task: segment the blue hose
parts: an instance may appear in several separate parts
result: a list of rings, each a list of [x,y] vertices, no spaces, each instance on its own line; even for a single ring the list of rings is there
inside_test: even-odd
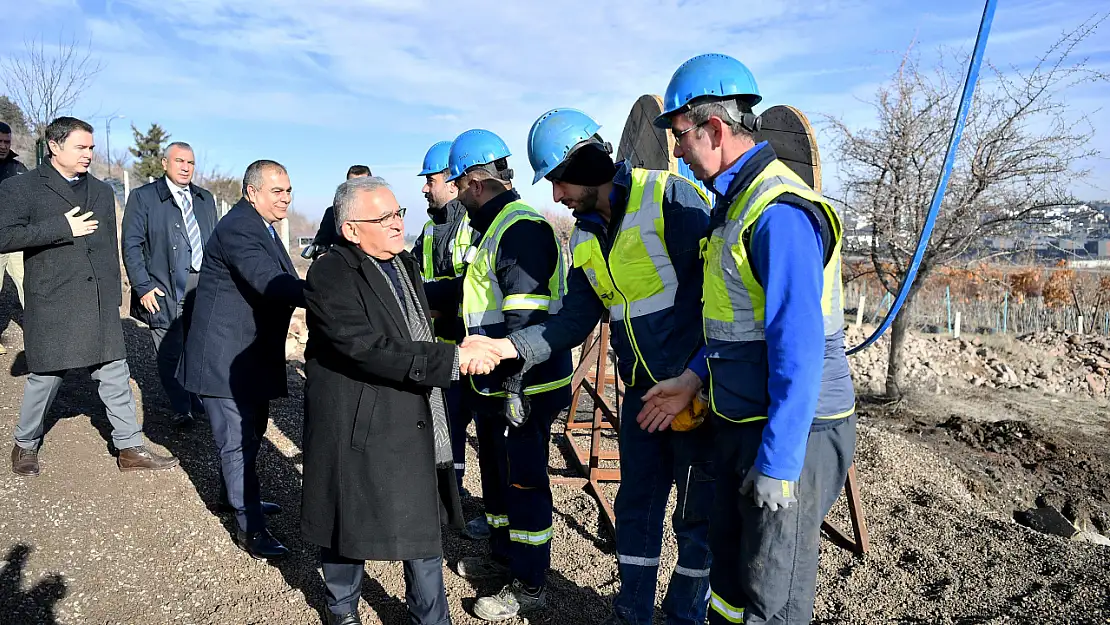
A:
[[[941,177],[939,178],[930,209],[915,251],[914,257],[901,285],[896,299],[879,328],[861,344],[848,350],[847,354],[851,355],[873,344],[889,329],[910,292],[932,232],[954,164],[958,147],[972,100],[984,51],[995,12],[996,0],[987,0],[984,10],[954,126],[952,132]]]

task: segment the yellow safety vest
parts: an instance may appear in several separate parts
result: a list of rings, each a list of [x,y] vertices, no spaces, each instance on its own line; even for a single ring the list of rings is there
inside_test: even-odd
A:
[[[627,207],[607,260],[597,236],[577,227],[571,237],[573,267],[582,269],[598,297],[608,308],[611,322],[623,324],[636,361],[629,384],[635,386],[637,368],[642,367],[653,382],[658,382],[638,344],[635,331],[636,319],[673,308],[678,287],[678,279],[666,247],[664,232],[663,200],[668,177],[675,174],[665,171],[634,168],[631,172],[631,182]],[[702,193],[696,185],[690,185]]]
[[[425,283],[437,280],[450,279],[462,275],[465,269],[465,255],[472,242],[472,230],[469,225],[469,216],[464,213],[455,235],[455,239],[451,247],[454,275],[446,276],[435,276],[434,251],[434,230],[435,222],[431,219],[425,224],[422,233],[422,278]]]
[[[556,270],[549,279],[549,296],[526,294],[514,294],[506,296],[502,293],[495,271],[500,240],[509,227],[520,221],[546,221],[539,212],[521,201],[514,201],[506,205],[493,221],[477,246],[471,246],[466,255],[468,263],[463,283],[463,294],[460,312],[468,335],[475,334],[503,337],[504,312],[514,310],[546,310],[553,315],[561,308],[561,299],[566,290],[566,270],[562,252],[557,239],[553,236],[550,243],[556,247],[558,260]],[[532,395],[568,386],[573,376],[568,375],[557,379],[540,381],[525,388],[524,395]],[[507,393],[499,389],[495,390],[485,387],[480,380],[483,376],[470,376],[471,385],[475,392],[487,397],[506,397]]]
[[[841,287],[841,253],[843,234],[842,222],[834,207],[802,181],[787,165],[776,159],[769,164],[730,205],[725,223],[714,230],[709,238],[702,241],[704,265],[703,294],[703,317],[710,367],[709,399],[712,410],[723,418],[740,423],[767,419],[766,414],[738,414],[718,401],[717,394],[721,387],[737,387],[753,384],[765,386],[766,380],[749,380],[728,371],[728,361],[715,362],[714,352],[731,344],[765,340],[765,294],[753,271],[745,243],[746,233],[751,230],[766,208],[784,194],[793,194],[819,207],[828,221],[833,239],[832,252],[824,267],[822,305],[826,338],[843,331],[844,321]],[[849,416],[856,410],[849,376],[846,388],[838,388],[845,383],[839,379],[822,387],[817,419],[837,419]],[[842,358],[844,371],[848,371],[846,357],[841,356],[836,363]]]

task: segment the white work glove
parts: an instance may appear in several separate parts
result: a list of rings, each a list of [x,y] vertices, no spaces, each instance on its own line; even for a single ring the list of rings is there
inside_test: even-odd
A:
[[[777,479],[764,475],[753,466],[747,473],[740,489],[742,495],[751,494],[757,507],[766,507],[772,512],[787,508],[792,504],[797,502],[795,490],[798,482]]]

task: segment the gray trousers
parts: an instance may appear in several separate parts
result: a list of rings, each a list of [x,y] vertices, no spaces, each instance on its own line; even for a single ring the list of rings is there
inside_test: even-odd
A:
[[[821,523],[842,490],[854,454],[856,435],[856,419],[854,415],[831,427],[810,432],[801,475],[796,488],[797,503],[775,512],[755,506],[751,496],[738,493],[744,478],[754,464],[762,439],[762,429],[756,424],[738,425],[718,419],[714,422],[717,479],[715,503],[710,524],[710,546],[713,556],[710,578],[711,596],[708,622],[712,625],[746,624],[807,625],[811,622],[815,599]]]
[[[198,274],[190,273],[187,279],[185,295],[178,305],[175,317],[169,328],[151,328],[150,331],[155,350],[159,378],[173,410],[178,414],[191,414],[200,403],[199,398],[185,390],[176,377],[177,369],[185,341],[192,304],[192,297],[198,281]]]
[[[114,448],[120,450],[143,445],[142,429],[137,420],[135,399],[129,383],[130,373],[126,360],[121,359],[87,368],[92,378],[98,382],[98,391],[113,429],[112,435]],[[14,431],[15,444],[24,449],[38,449],[42,442],[44,431],[44,420],[61,385],[66,371],[42,374],[30,373],[26,381],[19,422]]]
[[[451,625],[450,617],[442,571],[442,556],[402,561],[406,587],[406,600],[410,625]],[[326,588],[327,605],[330,612],[341,615],[357,611],[366,561],[346,558],[329,548],[321,548],[322,570]]]

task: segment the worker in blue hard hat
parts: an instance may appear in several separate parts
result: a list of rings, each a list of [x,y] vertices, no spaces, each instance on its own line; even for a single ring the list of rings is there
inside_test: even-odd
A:
[[[779,159],[770,145],[753,140],[761,125],[752,108],[762,99],[751,72],[737,60],[719,53],[694,57],[678,68],[667,87],[663,111],[656,123],[671,130],[675,139],[674,151],[711,190],[716,199],[704,248],[703,324],[707,347],[681,376],[660,383],[649,392],[637,422],[650,431],[666,427],[704,385],[715,427],[716,502],[711,520],[710,545],[713,555],[709,623],[809,624],[813,612],[821,523],[842,489],[855,449],[855,395],[845,352],[841,275],[842,221],[835,208]]]
[[[679,375],[703,344],[700,330],[702,277],[699,246],[709,221],[708,200],[695,185],[678,174],[632,167],[628,162],[614,163],[609,145],[597,134],[600,126],[586,114],[574,109],[555,109],[544,114],[533,125],[528,136],[528,153],[537,182],[544,177],[551,181],[553,198],[572,210],[577,223],[570,244],[573,263],[560,312],[545,322],[510,334],[507,339],[490,342],[505,357],[519,357],[526,369],[580,343],[607,314],[619,373],[625,386],[619,439],[622,480],[615,502],[616,546],[621,583],[607,625],[648,625],[652,624],[667,504],[673,484],[677,484],[677,506],[671,518],[679,553],[662,605],[667,625],[701,625],[705,622],[711,558],[708,546],[709,516],[713,498],[712,437],[711,427],[692,420],[664,431],[648,432],[635,426],[644,393],[659,381]]]
[[[556,416],[570,404],[572,369],[570,350],[565,349],[525,373],[520,362],[505,362],[490,375],[469,377],[465,380],[466,402],[474,411],[486,518],[491,529],[489,557],[462,558],[457,572],[466,579],[500,579],[506,583],[497,594],[477,599],[474,614],[487,621],[505,620],[546,606],[545,576],[550,563],[553,506],[547,470],[550,427]],[[538,211],[523,202],[512,186],[513,171],[508,166],[509,149],[501,138],[487,130],[469,130],[454,140],[448,156],[449,178],[458,188],[460,202],[466,207],[475,235],[461,282],[461,314],[466,334],[502,338],[513,332],[540,323],[559,310],[566,285],[564,258],[553,228]]]
[[[448,180],[448,157],[452,141],[440,141],[431,146],[425,156],[420,174],[425,180],[422,191],[427,201],[428,220],[414,243],[413,252],[425,283],[460,277],[465,269],[465,255],[471,244],[472,236],[466,209],[457,199],[458,191],[454,183]],[[450,421],[455,472],[460,494],[466,494],[464,487],[466,431],[470,421],[470,412],[462,403],[462,385],[455,383],[445,393],[445,401]],[[462,322],[454,315],[435,320],[435,334],[440,341],[455,344],[463,338]],[[467,524],[464,534],[475,539],[488,538],[489,532],[483,516]]]

